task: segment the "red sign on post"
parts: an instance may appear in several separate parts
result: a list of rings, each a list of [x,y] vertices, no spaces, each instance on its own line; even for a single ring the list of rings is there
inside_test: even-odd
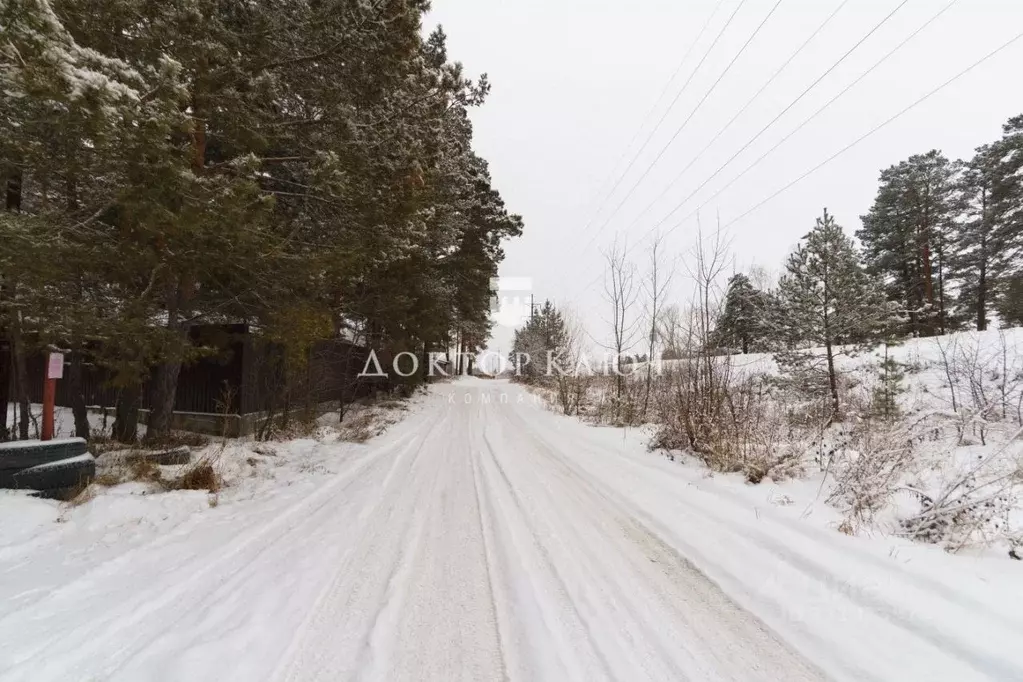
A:
[[[41,440],[45,441],[52,440],[54,433],[54,423],[56,380],[63,378],[64,355],[60,353],[50,353],[48,360],[46,378],[44,386],[43,403],[43,418]]]

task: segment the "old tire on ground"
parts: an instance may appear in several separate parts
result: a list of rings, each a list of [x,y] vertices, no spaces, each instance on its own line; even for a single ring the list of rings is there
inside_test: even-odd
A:
[[[22,470],[12,475],[14,488],[35,490],[40,492],[41,496],[63,499],[82,489],[95,478],[96,468],[95,459],[87,454]]]
[[[0,487],[10,487],[12,474],[24,469],[81,456],[87,453],[87,444],[85,440],[80,438],[69,438],[49,441],[17,441],[6,443],[0,443]]]

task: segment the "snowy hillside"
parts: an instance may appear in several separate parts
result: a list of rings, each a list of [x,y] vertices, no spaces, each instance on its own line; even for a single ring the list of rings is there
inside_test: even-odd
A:
[[[803,406],[771,384],[780,374],[773,354],[750,354],[715,357],[708,360],[741,391],[754,386],[770,406],[764,411],[772,440],[761,448],[782,462],[767,477],[807,479],[820,489],[819,495],[844,513],[842,532],[902,536],[942,545],[951,551],[986,551],[1002,557],[1023,555],[1023,438],[1023,328],[915,339],[836,359],[842,399],[850,405],[848,419],[838,424],[813,423],[810,428],[794,427],[788,419]],[[653,367],[655,396],[659,386],[670,393],[675,379],[698,360],[667,360]],[[886,420],[870,412],[883,383],[886,356],[897,375],[890,385],[894,414]],[[613,391],[606,382],[591,388],[590,419],[601,421],[601,409]],[[648,366],[641,364],[634,369],[629,382],[632,392],[641,391]],[[670,419],[677,406],[671,403],[654,420]],[[654,447],[663,449],[663,437],[651,436]],[[554,410],[559,407],[552,391],[546,392]],[[668,455],[685,458],[685,451]]]

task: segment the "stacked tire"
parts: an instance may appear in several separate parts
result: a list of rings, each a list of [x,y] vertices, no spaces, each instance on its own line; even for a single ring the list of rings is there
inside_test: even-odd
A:
[[[49,441],[17,441],[9,443],[0,443],[0,488],[23,489],[38,491],[39,496],[54,499],[68,499],[78,492],[95,477],[95,459],[88,453],[86,440],[78,438]]]

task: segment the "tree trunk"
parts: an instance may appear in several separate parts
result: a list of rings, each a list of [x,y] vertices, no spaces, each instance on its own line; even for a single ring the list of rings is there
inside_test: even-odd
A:
[[[937,258],[938,272],[938,281],[939,331],[941,335],[947,334],[947,322],[945,296],[944,277],[944,246],[938,250]]]
[[[644,396],[642,411],[644,418],[648,412],[652,383],[652,374],[653,368],[652,353],[648,353],[647,370],[645,381]]]
[[[978,331],[982,332],[987,330],[988,324],[986,313],[987,277],[986,266],[982,265],[979,274],[977,308],[977,327]]]
[[[194,290],[193,285],[182,278],[171,286],[168,296],[167,311],[168,315],[167,328],[172,338],[170,350],[166,359],[157,368],[154,374],[152,400],[147,428],[146,440],[158,440],[167,435],[170,429],[176,395],[177,386],[182,366],[188,331],[181,319],[180,311],[183,304],[190,299]]]
[[[112,429],[112,435],[115,440],[122,443],[135,443],[138,439],[138,422],[141,393],[141,388],[137,383],[123,388],[118,394],[115,409],[115,419]]]
[[[182,364],[180,358],[167,361],[158,366],[155,372],[147,431],[146,440],[158,440],[169,432],[176,394],[176,388]]]
[[[833,348],[830,340],[826,342],[826,349],[829,378],[829,386],[831,395],[833,415],[832,416],[832,422],[841,420],[837,375],[835,366]]]
[[[935,332],[935,328],[933,316],[933,309],[935,301],[934,296],[933,275],[931,257],[931,250],[930,243],[925,239],[922,249],[921,259],[923,268],[923,300],[929,307],[926,324],[926,336],[933,336]]]
[[[18,368],[15,338],[15,328],[18,324],[16,310],[9,309],[10,319],[2,338],[6,340],[7,350],[0,360],[3,366],[0,370],[0,408],[2,412],[0,419],[0,440],[10,439],[14,423],[8,426],[7,419],[8,406],[12,397],[21,404],[23,413],[19,430],[25,434],[22,438],[27,439],[28,418],[26,405],[28,400],[22,400],[22,393],[18,386],[24,386],[24,379],[18,382]],[[22,172],[19,167],[12,165],[6,169],[5,192],[5,211],[10,212],[20,212],[22,195]],[[7,296],[9,287],[3,283],[0,287],[0,304]],[[9,395],[12,386],[15,390],[14,395]]]
[[[422,354],[420,362],[420,367],[425,368],[423,375],[424,382],[429,382],[431,378],[430,351],[429,353],[430,344],[424,341],[423,345]],[[347,370],[346,375],[347,377]]]
[[[195,290],[195,282],[184,276],[177,276],[169,287],[166,306],[168,315],[167,328],[171,336],[171,348],[167,359],[158,366],[155,372],[151,404],[146,436],[147,440],[158,440],[169,432],[176,394],[188,332],[181,319],[181,308],[193,297]],[[198,93],[193,93],[192,168],[194,175],[199,176],[204,174],[207,142],[203,103]]]
[[[831,319],[828,311],[828,307],[832,300],[829,271],[825,263],[823,278],[823,331],[827,362],[829,386],[832,402],[832,415],[831,422],[840,421],[840,411],[837,376],[834,360],[834,354],[833,350],[834,336],[830,323]]]
[[[5,204],[5,210],[11,212],[16,211],[20,212],[22,200],[22,172],[20,168],[12,167],[8,172],[6,181]]]
[[[8,425],[8,409],[10,398],[10,390],[13,377],[13,355],[11,351],[12,344],[10,338],[8,329],[4,326],[0,338],[0,411],[0,441],[10,440],[11,431]],[[5,184],[5,211],[12,211],[17,210],[20,199],[20,187],[16,195],[12,192],[11,171]],[[0,306],[6,297],[7,287],[0,281]],[[0,317],[1,323],[4,317]]]
[[[84,392],[83,377],[83,360],[81,350],[77,348],[71,351],[69,358],[69,367],[67,381],[67,388],[74,419],[76,437],[90,439],[90,429]]]
[[[13,366],[15,396],[19,406],[18,433],[19,440],[27,440],[29,436],[30,404],[28,390],[28,379],[27,364],[19,314],[14,310],[11,319],[10,331],[12,360]]]
[[[8,413],[10,397],[11,375],[12,360],[9,350],[9,345],[5,343],[6,333],[0,337],[0,442],[7,441],[10,437],[10,433],[8,423]]]
[[[927,303],[933,306],[935,302],[933,275],[932,248],[932,228],[930,216],[930,202],[928,201],[924,208],[924,214],[922,230],[923,236],[923,249],[922,254],[923,258],[925,294]]]
[[[982,332],[987,330],[988,323],[986,314],[987,302],[987,267],[988,263],[987,242],[987,190],[982,188],[982,203],[980,257],[980,263],[979,267],[976,311],[977,315],[977,329]]]

